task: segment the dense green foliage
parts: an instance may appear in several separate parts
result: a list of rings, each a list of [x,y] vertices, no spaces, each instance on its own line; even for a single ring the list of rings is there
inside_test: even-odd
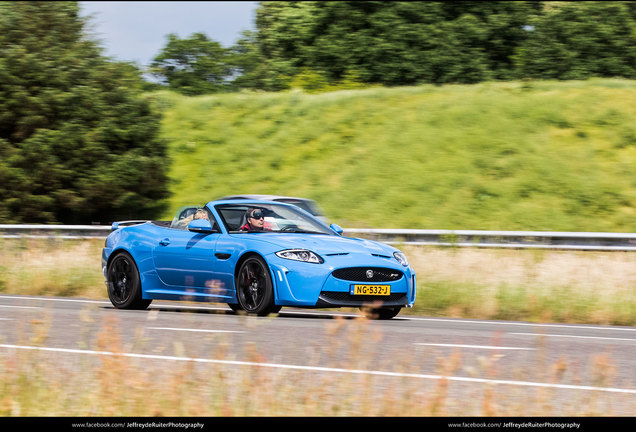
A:
[[[177,89],[185,94],[195,94],[212,93],[222,90],[225,85],[226,78],[231,72],[230,68],[226,63],[227,51],[218,42],[210,40],[204,33],[195,33],[189,38],[181,39],[175,34],[168,34],[168,43],[159,55],[153,61],[151,68],[158,77],[165,78],[170,88]]]
[[[528,33],[527,39],[516,54],[517,69],[521,75],[534,78],[581,79],[592,77],[620,77],[636,78],[636,2],[585,2],[581,5],[575,2],[565,4],[553,11],[531,21],[535,30]]]
[[[194,34],[191,38],[177,41],[172,38],[153,65],[166,62],[180,70],[179,81],[169,68],[155,68],[155,72],[169,83],[170,87],[186,94],[199,94],[229,90],[252,89],[274,91],[297,88],[314,91],[327,91],[343,83],[398,85],[466,83],[527,78],[550,79],[583,79],[594,76],[636,78],[636,2],[591,2],[474,1],[446,2],[414,1],[408,2],[356,1],[262,1],[256,11],[256,31],[245,33],[235,46],[227,49],[215,48],[208,55],[202,48],[192,55],[194,47],[213,44],[208,40],[201,42],[202,34]],[[223,85],[218,85],[222,69],[226,67]],[[201,85],[202,79],[214,84],[207,87]]]
[[[225,93],[217,96],[181,98],[170,92],[141,96],[145,84],[137,67],[108,59],[87,32],[77,2],[0,2],[0,222],[106,223],[118,219],[170,216],[176,206],[238,192],[280,193],[306,196],[320,200],[330,216],[344,225],[387,227],[634,231],[635,185],[632,175],[636,142],[633,81],[620,80],[568,82],[532,81],[538,79],[636,78],[636,2],[391,2],[271,1],[258,6],[255,32],[245,32],[235,46],[226,49],[200,32],[184,39],[168,34],[168,44],[156,58],[151,68],[171,89],[186,95]],[[250,89],[282,92],[250,93]]]
[[[139,85],[141,81],[138,70],[131,65],[109,61],[95,42],[89,39],[84,31],[85,21],[79,15],[79,7],[76,2],[1,2],[0,7],[0,222],[52,222],[74,223],[107,222],[117,219],[149,216],[158,212],[166,195],[166,145],[158,137],[160,118],[140,96]]]
[[[451,2],[311,1],[272,1],[262,3],[257,12],[258,39],[262,53],[269,63],[274,75],[282,77],[295,75],[303,66],[321,72],[330,80],[337,80],[350,71],[356,71],[363,82],[390,85],[402,85],[420,82],[476,82],[510,75],[510,57],[527,32],[522,28],[538,5],[533,2]]]
[[[389,228],[528,230],[636,232],[636,126],[636,81],[614,79],[594,79],[586,81],[545,81],[366,89],[310,94],[298,90],[276,93],[242,93],[185,97],[168,91],[148,95],[158,109],[164,110],[162,135],[169,143],[172,160],[170,210],[163,215],[168,220],[180,205],[203,203],[220,196],[239,193],[266,193],[302,196],[318,200],[331,220],[345,227]]]

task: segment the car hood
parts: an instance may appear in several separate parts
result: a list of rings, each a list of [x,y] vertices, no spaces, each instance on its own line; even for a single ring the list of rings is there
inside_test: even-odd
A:
[[[321,255],[352,253],[377,254],[391,256],[397,249],[385,244],[365,239],[325,235],[320,235],[292,233],[264,233],[260,234],[238,234],[241,236],[261,242],[270,244],[273,252],[286,249],[300,248],[310,250]]]

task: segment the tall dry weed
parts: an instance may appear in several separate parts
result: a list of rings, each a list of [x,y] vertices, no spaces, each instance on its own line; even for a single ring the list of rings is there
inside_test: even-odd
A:
[[[568,392],[558,389],[457,382],[451,377],[465,375],[496,379],[512,372],[520,380],[558,384],[562,382],[613,386],[619,368],[608,353],[591,354],[585,363],[562,357],[552,360],[540,345],[533,369],[508,370],[498,354],[482,356],[470,351],[405,351],[402,358],[383,359],[383,336],[377,327],[362,319],[328,321],[325,325],[335,347],[318,348],[313,365],[334,370],[296,370],[258,366],[276,361],[254,345],[249,345],[242,358],[232,358],[255,363],[241,366],[188,361],[186,347],[174,348],[183,360],[133,358],[121,355],[143,344],[137,341],[124,342],[124,332],[143,338],[143,332],[128,328],[117,314],[104,314],[89,348],[109,354],[76,354],[2,349],[0,356],[0,416],[212,416],[489,416],[534,416],[629,415],[636,406],[634,395],[618,395],[594,391]],[[408,373],[416,372],[433,359],[434,372],[441,379],[427,379],[346,372],[350,370],[379,370]],[[24,335],[25,343],[34,337],[42,339],[48,327],[35,323]],[[211,359],[229,359],[215,351],[208,354]]]
[[[426,314],[470,318],[499,319],[630,325],[636,324],[636,255],[632,252],[607,252],[457,248],[426,248],[404,246],[404,250],[417,273],[418,297],[415,310]]]

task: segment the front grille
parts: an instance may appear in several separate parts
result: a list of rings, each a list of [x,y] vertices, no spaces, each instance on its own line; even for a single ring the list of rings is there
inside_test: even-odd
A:
[[[388,268],[372,267],[352,267],[350,268],[345,268],[336,270],[331,274],[336,278],[349,281],[366,282],[387,282],[399,280],[404,275],[401,271]],[[367,273],[369,270],[374,273],[370,279]]]

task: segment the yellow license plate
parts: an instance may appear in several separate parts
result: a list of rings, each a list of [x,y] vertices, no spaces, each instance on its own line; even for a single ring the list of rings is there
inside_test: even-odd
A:
[[[354,285],[353,295],[390,295],[390,285]]]

